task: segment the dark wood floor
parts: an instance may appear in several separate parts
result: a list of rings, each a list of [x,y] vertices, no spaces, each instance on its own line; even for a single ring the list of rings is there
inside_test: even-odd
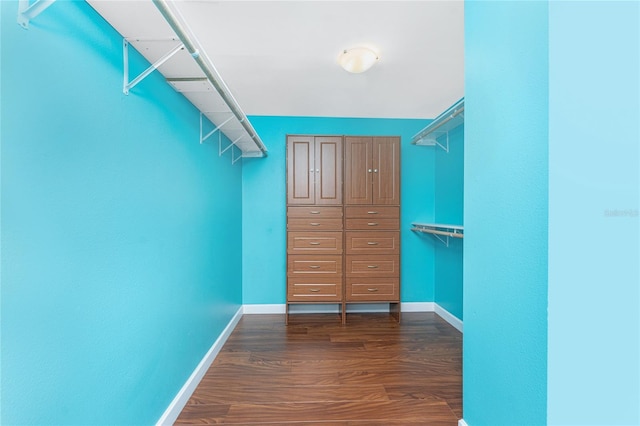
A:
[[[244,315],[177,420],[176,424],[201,424],[346,425],[406,425],[455,426],[462,413],[462,335],[434,313],[404,313],[399,325],[387,314],[349,314],[347,326],[342,326],[336,314],[308,314],[290,315],[289,326],[284,326],[284,315]]]

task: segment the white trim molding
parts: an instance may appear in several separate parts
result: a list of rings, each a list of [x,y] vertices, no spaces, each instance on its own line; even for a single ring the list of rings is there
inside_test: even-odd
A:
[[[157,422],[155,426],[173,425],[184,407],[216,357],[233,330],[243,315],[243,307],[241,306],[200,362],[186,382],[174,398],[163,414]]]
[[[463,321],[459,319],[443,308],[439,305],[435,303],[435,313],[463,334]]]
[[[435,302],[401,302],[401,312],[434,312],[435,308]]]
[[[458,426],[468,426],[468,425],[465,421],[464,419],[459,419],[458,424]]]
[[[285,304],[244,304],[243,307],[243,314],[285,314]]]

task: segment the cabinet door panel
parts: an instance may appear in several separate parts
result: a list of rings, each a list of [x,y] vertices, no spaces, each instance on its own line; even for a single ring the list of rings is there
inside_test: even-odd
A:
[[[313,137],[297,136],[292,136],[287,139],[287,200],[288,204],[314,204],[315,199],[314,172],[314,146]]]
[[[399,255],[346,255],[346,277],[399,277]]]
[[[347,218],[346,220],[345,229],[350,230],[399,230],[399,218],[392,219],[390,218],[375,218],[371,219],[361,218]]]
[[[399,233],[388,231],[369,232],[355,231],[345,231],[346,245],[346,254],[399,254]]]
[[[288,255],[287,266],[287,275],[290,277],[300,276],[313,277],[327,277],[334,278],[342,276],[342,255]]]
[[[287,239],[287,246],[288,254],[342,254],[342,231],[332,232],[313,232],[295,231],[293,232],[288,232]]]
[[[292,302],[334,302],[342,300],[342,278],[300,278],[296,277],[288,279],[287,292],[287,301]]]
[[[287,217],[290,218],[341,218],[343,217],[343,211],[341,207],[287,207]]]
[[[373,139],[373,167],[374,171],[373,176],[373,204],[381,204],[400,205],[400,142],[399,138],[386,138],[378,137]]]
[[[342,230],[343,226],[342,218],[288,218],[287,223],[287,229],[291,231],[327,231]]]
[[[315,203],[319,205],[338,205],[342,204],[342,180],[343,150],[341,137],[316,137],[315,140]]]
[[[345,142],[345,204],[371,204],[373,199],[372,194],[372,172],[368,171],[372,169],[372,138],[364,137],[346,137]]]
[[[399,207],[395,206],[347,206],[345,209],[345,216],[347,219],[358,218],[368,218],[375,219],[379,218],[384,219],[399,219]]]
[[[375,301],[385,301],[394,302],[399,301],[399,278],[346,278],[346,301],[358,302]]]

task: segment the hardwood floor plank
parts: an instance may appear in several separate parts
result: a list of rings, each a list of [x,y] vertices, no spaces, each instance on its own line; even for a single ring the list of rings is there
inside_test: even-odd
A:
[[[280,403],[284,401],[299,403],[353,401],[388,401],[389,397],[384,386],[379,384],[360,386],[337,385],[321,386],[317,385],[305,386],[296,386],[286,385],[277,387],[276,393],[272,383],[265,383],[252,386],[207,387],[200,390],[189,400],[188,405],[199,404],[241,404],[256,403],[263,404]]]
[[[462,338],[460,333],[433,313],[406,313],[400,325],[389,314],[349,314],[348,325],[342,325],[333,314],[291,315],[289,326],[285,326],[283,315],[246,315],[241,319],[182,412],[176,424],[294,425],[379,426],[414,425],[455,426],[462,415]]]

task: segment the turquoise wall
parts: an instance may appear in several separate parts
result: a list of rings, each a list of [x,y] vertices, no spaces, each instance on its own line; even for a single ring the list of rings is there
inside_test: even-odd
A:
[[[126,96],[122,94],[122,38],[84,2],[57,1],[24,30],[16,24],[17,1],[1,1],[1,119],[2,341],[1,366],[2,375],[1,424],[65,425],[78,424],[154,424],[241,305],[241,167],[217,156],[217,147],[198,144],[199,115],[194,108],[154,73]],[[134,54],[135,69],[147,66]]]
[[[465,76],[464,257],[464,306],[463,383],[464,417],[469,426],[528,425],[545,425],[547,401],[547,313],[548,111],[548,5],[544,2],[481,2],[465,2]]]
[[[549,264],[548,425],[640,425],[640,228],[639,224],[640,186],[640,2],[551,2],[549,8],[549,91],[550,95],[549,150]]]
[[[437,146],[435,162],[435,223],[455,225],[463,225],[464,173],[464,125],[460,125],[449,132],[449,153]],[[463,240],[455,238],[450,238],[448,247],[431,236],[431,240],[435,247],[435,302],[440,306],[459,319],[463,320]],[[439,140],[446,147],[446,136],[441,136]]]
[[[401,270],[401,299],[405,302],[433,301],[434,294],[433,277],[433,247],[425,244],[421,237],[410,232],[411,222],[416,220],[433,221],[434,209],[434,151],[410,145],[411,137],[427,124],[428,120],[288,117],[253,116],[250,120],[269,149],[269,158],[257,160],[244,160],[243,171],[243,300],[245,304],[285,304],[286,288],[286,134],[384,135],[401,135],[401,240],[402,247]]]

